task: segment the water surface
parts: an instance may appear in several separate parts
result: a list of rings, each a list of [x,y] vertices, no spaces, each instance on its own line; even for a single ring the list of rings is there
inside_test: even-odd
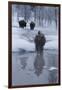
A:
[[[41,55],[38,54],[34,52],[30,53],[32,52],[24,53],[21,54],[20,52],[13,52],[12,55],[12,85],[26,85],[41,84],[47,84],[58,83],[58,55],[57,50],[44,50],[41,54]]]

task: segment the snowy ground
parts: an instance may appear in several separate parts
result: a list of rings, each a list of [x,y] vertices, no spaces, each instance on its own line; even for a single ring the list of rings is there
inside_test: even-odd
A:
[[[57,31],[51,28],[51,29],[48,29],[46,28],[47,30],[45,31],[44,29],[45,29],[44,27],[42,30],[41,28],[36,29],[35,27],[34,31],[31,30],[26,28],[25,29],[22,29],[17,27],[12,27],[12,51],[18,51],[19,49],[22,49],[27,51],[35,51],[35,44],[34,44],[34,38],[38,31],[39,29],[41,32],[44,33],[45,36],[46,38],[46,44],[45,44],[44,49],[58,49],[58,35],[57,35]],[[55,33],[53,34],[53,32]],[[41,30],[40,29],[41,29]]]

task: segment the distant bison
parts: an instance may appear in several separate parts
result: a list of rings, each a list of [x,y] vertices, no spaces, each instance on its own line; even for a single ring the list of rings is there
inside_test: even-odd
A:
[[[30,24],[30,29],[33,30],[35,26],[35,24],[36,23],[32,22]]]
[[[26,22],[24,20],[20,20],[22,21],[19,21],[19,26],[22,28],[26,27]]]

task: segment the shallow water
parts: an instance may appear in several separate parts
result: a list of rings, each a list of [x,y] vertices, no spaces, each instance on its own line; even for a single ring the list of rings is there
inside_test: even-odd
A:
[[[22,54],[19,52],[12,53],[12,85],[26,85],[41,84],[51,84],[58,83],[58,55],[57,50],[45,50],[40,54],[42,55],[38,54],[34,53],[36,52],[32,53],[34,52],[30,53],[26,53]]]

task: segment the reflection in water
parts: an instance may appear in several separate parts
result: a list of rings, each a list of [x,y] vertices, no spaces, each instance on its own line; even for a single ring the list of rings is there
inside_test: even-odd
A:
[[[35,70],[35,74],[38,76],[42,73],[44,64],[44,60],[43,53],[42,51],[41,54],[37,54],[35,58],[34,65]]]
[[[26,61],[26,57],[25,57],[23,58],[22,58],[20,62],[21,62],[22,67],[20,68],[25,69],[27,64]]]
[[[26,68],[27,64],[27,57],[19,57],[19,58],[21,69],[25,70],[24,69]]]
[[[58,51],[52,50],[46,50],[44,51],[40,54],[41,55],[34,53],[29,53],[31,52],[23,54],[17,53],[12,53],[12,84],[15,85],[24,85],[39,84],[53,84],[58,83],[58,61],[57,56],[58,56],[56,52]]]

